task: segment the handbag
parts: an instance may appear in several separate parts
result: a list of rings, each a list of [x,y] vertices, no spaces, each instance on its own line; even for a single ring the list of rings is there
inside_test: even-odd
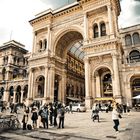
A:
[[[119,114],[118,117],[121,118],[123,117]]]

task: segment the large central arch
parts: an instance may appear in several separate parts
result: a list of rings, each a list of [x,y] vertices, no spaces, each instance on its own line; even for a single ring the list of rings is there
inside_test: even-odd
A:
[[[58,97],[58,100],[66,102],[66,104],[70,101],[66,99],[69,99],[74,101],[78,101],[84,98],[84,97],[82,96],[86,94],[81,92],[82,95],[80,95],[80,92],[84,86],[84,81],[83,79],[82,84],[79,82],[81,82],[80,79],[84,78],[80,74],[78,78],[78,71],[77,73],[70,70],[69,70],[68,66],[70,62],[71,64],[71,57],[75,59],[75,61],[73,62],[77,63],[77,64],[72,63],[71,68],[75,65],[75,69],[79,69],[79,72],[82,68],[82,66],[78,65],[78,63],[76,62],[84,63],[83,60],[79,60],[79,59],[76,55],[78,49],[82,52],[81,48],[82,46],[83,39],[83,35],[78,31],[73,29],[69,29],[66,31],[60,32],[60,34],[56,42],[55,43],[54,51],[56,58],[60,58],[59,59],[62,62],[66,62],[62,64],[61,70],[57,63],[61,63],[56,59],[55,64],[56,69],[54,78],[55,77],[54,82],[55,80],[54,89],[54,100],[55,102]],[[77,47],[76,51],[71,51],[70,51],[72,47]],[[81,43],[81,46],[79,45],[78,47],[78,43]],[[80,86],[81,84],[83,86]],[[66,89],[70,88],[69,89],[69,90]],[[72,73],[72,72],[73,72],[73,76]],[[75,54],[73,53],[75,52]]]

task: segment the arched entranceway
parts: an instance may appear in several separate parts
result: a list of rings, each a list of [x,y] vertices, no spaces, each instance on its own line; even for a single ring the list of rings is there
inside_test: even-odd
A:
[[[112,78],[110,73],[108,73],[104,75],[103,78],[102,82],[103,86],[103,96],[106,97],[113,97],[113,93],[112,84]]]
[[[93,94],[96,94],[92,96],[96,98],[99,97],[97,98],[104,97],[113,97],[113,86],[111,72],[109,68],[105,67],[100,67],[102,68],[99,68],[95,71],[94,76],[94,82],[95,86],[94,84],[95,89],[95,93]]]
[[[140,99],[133,99],[133,97],[135,97],[139,95],[140,95],[140,76],[133,76],[130,81],[131,85],[131,89],[132,99],[132,106],[135,106],[135,104],[140,103]]]
[[[60,37],[56,44],[55,52],[56,56],[60,59],[56,60],[55,80],[54,86],[54,101],[59,100],[66,103],[67,104],[68,99],[74,101],[81,101],[83,98],[84,100],[83,95],[85,95],[84,86],[85,81],[84,80],[84,64],[83,60],[84,56],[84,53],[81,48],[83,47],[83,37],[81,33],[77,31],[72,30],[65,33]],[[83,92],[80,93],[81,89],[83,89]],[[60,60],[61,62],[61,67],[60,64]]]

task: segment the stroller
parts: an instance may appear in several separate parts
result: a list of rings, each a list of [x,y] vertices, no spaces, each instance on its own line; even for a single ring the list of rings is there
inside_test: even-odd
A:
[[[91,119],[93,120],[94,123],[94,120],[98,120],[99,123],[99,110],[96,109],[92,111]]]

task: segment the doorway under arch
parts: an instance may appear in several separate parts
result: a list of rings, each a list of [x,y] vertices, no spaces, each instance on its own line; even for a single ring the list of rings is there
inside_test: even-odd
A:
[[[102,68],[98,68],[95,72],[94,75],[95,91],[95,97],[113,97],[113,92],[112,79],[111,72],[109,68],[105,67],[100,67]]]
[[[84,67],[84,63],[83,59],[84,57],[84,53],[82,49],[83,45],[83,35],[79,32],[75,30],[70,31],[69,29],[67,33],[66,31],[59,39],[56,44],[55,51],[55,55],[57,56],[58,60],[62,60],[61,61],[61,71],[59,65],[60,65],[60,61],[57,61],[56,59],[56,66],[59,70],[59,73],[58,70],[55,74],[55,77],[54,82],[55,80],[54,87],[54,100],[55,102],[58,98],[58,96],[60,100],[61,98],[67,105],[66,101],[67,102],[66,98],[70,98],[71,100],[75,101],[76,97],[79,101],[80,100],[84,99],[83,95],[85,95],[85,91],[84,90],[81,94],[80,92],[80,88],[83,89],[85,89],[85,82]],[[56,75],[59,75],[59,77],[63,77],[58,80]],[[63,78],[66,72],[66,79],[63,79]],[[70,85],[67,83],[71,83]],[[62,98],[59,96],[63,96]],[[79,86],[81,85],[82,87]],[[63,93],[58,93],[61,92]]]
[[[140,99],[133,99],[133,97],[140,95],[140,76],[133,76],[130,81],[131,85],[131,92],[132,96],[131,94],[132,100],[132,106],[135,106],[135,104],[140,103]]]

